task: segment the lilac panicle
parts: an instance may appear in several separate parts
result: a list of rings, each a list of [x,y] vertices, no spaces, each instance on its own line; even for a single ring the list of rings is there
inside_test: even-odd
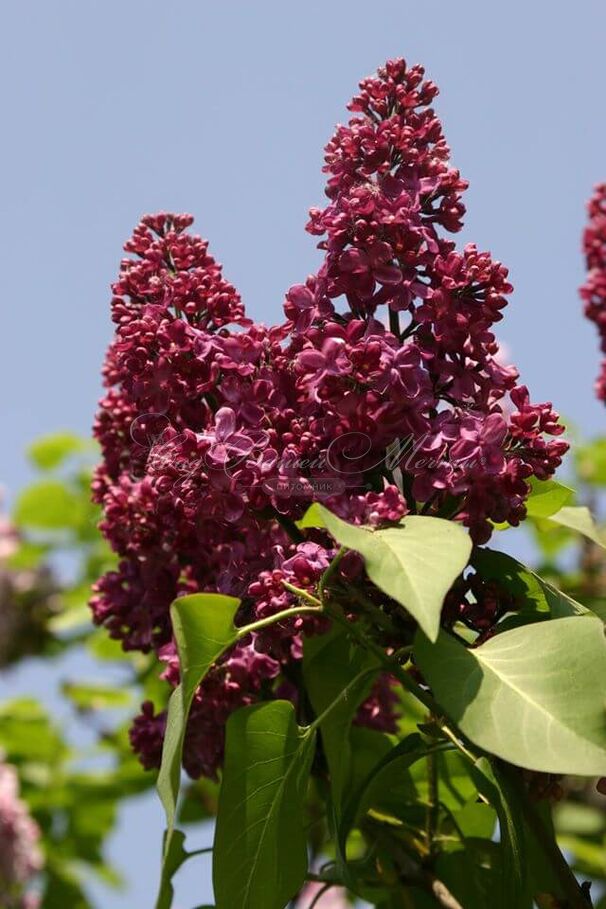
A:
[[[431,105],[438,91],[420,68],[395,59],[361,82],[348,124],[339,127],[325,149],[326,206],[311,210],[308,230],[317,237],[324,257],[318,272],[290,288],[284,302],[285,322],[270,328],[248,320],[237,290],[227,281],[204,240],[190,233],[191,216],[162,213],[144,218],[127,244],[111,306],[116,331],[103,368],[106,390],[94,428],[104,455],[94,483],[94,495],[105,511],[101,528],[121,560],[118,569],[99,580],[92,604],[94,617],[129,649],[154,650],[166,664],[165,679],[174,686],[179,670],[168,610],[174,597],[194,591],[217,591],[241,598],[241,624],[288,609],[295,602],[284,581],[312,592],[334,553],[332,540],[321,531],[298,532],[295,523],[316,498],[350,522],[375,525],[397,521],[410,512],[445,515],[465,523],[476,543],[488,541],[494,522],[519,523],[524,517],[530,479],[551,477],[568,445],[557,438],[563,429],[550,404],[533,404],[514,367],[502,365],[494,331],[512,290],[505,266],[471,244],[459,250],[452,237],[462,228],[466,182],[452,165],[441,125]],[[259,633],[226,656],[199,688],[189,722],[184,761],[191,775],[214,775],[222,760],[224,723],[233,709],[285,690],[302,655],[302,637],[325,627],[316,619],[296,617]],[[165,718],[146,703],[132,730],[132,742],[147,767],[158,763]],[[378,683],[357,721],[391,731],[397,711],[387,678]],[[343,576],[360,568],[343,562]]]

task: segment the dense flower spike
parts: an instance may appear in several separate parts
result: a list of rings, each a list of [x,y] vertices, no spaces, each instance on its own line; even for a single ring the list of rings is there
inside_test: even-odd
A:
[[[596,394],[600,400],[606,401],[606,183],[596,187],[588,206],[589,222],[583,235],[583,246],[588,272],[587,279],[580,291],[585,307],[585,315],[596,324],[599,332],[601,353],[605,355],[602,361],[600,374],[596,382]]]
[[[374,464],[388,446],[404,439],[411,452],[401,460],[415,504],[434,511],[451,496],[455,499],[453,511],[469,526],[478,543],[490,537],[490,521],[519,522],[523,517],[529,476],[544,478],[552,474],[567,447],[562,441],[545,441],[544,434],[558,435],[562,430],[550,405],[530,406],[524,388],[516,389],[517,371],[500,363],[493,329],[512,289],[503,266],[470,244],[461,252],[439,231],[458,231],[464,211],[461,195],[467,184],[448,163],[449,154],[440,123],[430,105],[438,90],[419,67],[408,68],[403,60],[390,61],[374,76],[363,81],[349,108],[359,115],[340,127],[326,149],[328,206],[312,210],[309,231],[323,238],[319,246],[327,252],[323,266],[307,285],[290,290],[286,312],[292,327],[298,366],[325,410],[335,414],[334,432],[366,432]],[[377,318],[382,303],[389,309],[389,332]],[[334,300],[343,296],[350,312],[331,312]]]
[[[554,437],[563,431],[550,404],[533,405],[514,368],[502,364],[493,330],[511,290],[505,267],[471,244],[459,251],[448,235],[461,229],[465,182],[449,163],[449,151],[431,103],[438,91],[420,69],[395,60],[364,81],[350,106],[354,118],[338,129],[326,148],[327,206],[312,210],[308,230],[319,238],[325,258],[318,272],[286,293],[284,325],[268,328],[246,320],[240,298],[208,251],[206,242],[188,233],[191,217],[163,214],[144,218],[129,242],[112,303],[116,332],[103,372],[107,388],[95,426],[104,459],[95,479],[94,494],[105,510],[102,529],[121,560],[119,569],[100,580],[92,605],[95,618],[128,648],[156,651],[167,664],[165,678],[174,686],[180,674],[168,617],[171,600],[185,591],[218,591],[242,598],[241,622],[272,615],[295,604],[284,582],[313,591],[334,553],[330,537],[317,530],[300,532],[295,524],[311,501],[320,499],[347,521],[375,525],[398,520],[410,512],[446,516],[466,523],[477,543],[489,539],[493,522],[523,520],[530,477],[550,477],[568,446]],[[235,707],[287,691],[297,701],[295,666],[302,656],[302,634],[322,630],[317,619],[299,618],[264,630],[228,655],[200,687],[190,719],[184,761],[191,774],[214,774],[222,758],[224,722]],[[147,767],[158,762],[164,719],[146,704],[132,731],[132,741]],[[359,712],[359,723],[391,730],[396,706],[386,679]],[[375,595],[354,558],[341,564],[342,580],[356,576]]]
[[[35,909],[39,904],[37,896],[27,891],[32,880],[42,867],[43,859],[38,845],[40,836],[39,829],[28,813],[27,807],[19,798],[19,788],[16,770],[11,766],[0,762],[0,894],[2,898],[2,906],[8,909]]]

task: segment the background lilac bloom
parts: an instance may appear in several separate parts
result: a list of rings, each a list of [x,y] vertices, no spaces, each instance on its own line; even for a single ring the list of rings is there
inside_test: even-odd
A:
[[[38,827],[29,814],[26,806],[19,798],[19,785],[16,769],[0,761],[0,894],[9,909],[36,909],[38,903],[29,886],[36,874],[43,866],[43,858],[38,845],[40,834]]]
[[[336,887],[332,887],[328,889],[321,883],[312,882],[307,885],[299,898],[301,909],[308,909],[313,905],[315,909],[349,909],[350,905],[345,892],[342,888]]]

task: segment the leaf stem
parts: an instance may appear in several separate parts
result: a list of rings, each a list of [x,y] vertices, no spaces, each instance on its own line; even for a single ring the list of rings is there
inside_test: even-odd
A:
[[[399,316],[399,312],[389,307],[389,320],[390,330],[396,337],[399,341],[401,338],[401,332]]]
[[[300,598],[305,600],[318,609],[323,609],[321,601],[306,590],[297,587],[284,580],[281,582],[287,590]]]
[[[323,896],[335,885],[327,882],[319,891],[315,896],[312,902],[308,909],[315,909],[318,905]]]
[[[206,854],[212,853],[214,848],[213,846],[209,847],[203,848],[189,852],[187,852],[187,859],[194,857]]]
[[[324,571],[320,580],[318,590],[321,600],[323,601],[329,584],[338,569],[340,563],[347,551],[346,547],[341,547],[337,553],[333,558],[328,568]]]
[[[310,733],[314,731],[324,722],[327,717],[342,700],[346,700],[350,690],[356,687],[362,680],[376,674],[378,666],[373,668],[364,670],[356,675],[342,690],[332,703],[307,727],[307,732]]]
[[[284,610],[245,626],[238,628],[236,638],[238,641],[250,634],[297,615],[304,614],[321,614],[323,611],[322,606],[300,606],[294,607]]]
[[[275,515],[275,519],[279,525],[283,528],[293,542],[300,543],[305,541],[305,536],[292,519],[274,509]]]

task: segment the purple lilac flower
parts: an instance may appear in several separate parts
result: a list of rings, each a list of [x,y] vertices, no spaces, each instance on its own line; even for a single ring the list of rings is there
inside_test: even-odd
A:
[[[173,686],[180,675],[169,618],[170,603],[180,593],[218,590],[243,599],[238,621],[250,621],[287,609],[295,603],[283,581],[313,591],[334,550],[330,538],[317,530],[300,541],[291,529],[317,497],[348,521],[376,525],[399,520],[413,509],[436,515],[447,503],[450,515],[467,525],[475,542],[486,542],[495,522],[519,523],[524,517],[530,477],[551,477],[568,445],[555,437],[563,430],[550,404],[533,405],[514,368],[502,364],[493,330],[512,290],[505,267],[471,244],[459,250],[450,236],[462,228],[466,182],[449,162],[450,153],[432,103],[438,90],[420,68],[395,59],[364,81],[349,107],[354,116],[336,131],[326,148],[327,205],[311,210],[308,230],[318,238],[324,259],[318,271],[286,292],[284,324],[269,328],[247,320],[240,297],[201,238],[188,233],[192,217],[162,213],[144,218],[127,244],[111,307],[116,330],[103,370],[107,388],[94,429],[104,455],[92,489],[105,510],[101,529],[120,558],[120,567],[100,580],[92,604],[94,617],[129,649],[155,650],[167,664],[165,678]],[[302,636],[323,630],[324,622],[299,616],[265,630],[225,658],[200,687],[189,722],[184,761],[189,773],[214,775],[222,757],[224,723],[232,709],[275,694],[302,656]],[[132,741],[147,767],[158,762],[163,720],[146,704],[133,729]],[[380,683],[361,710],[357,721],[389,730],[397,709],[387,684]]]

